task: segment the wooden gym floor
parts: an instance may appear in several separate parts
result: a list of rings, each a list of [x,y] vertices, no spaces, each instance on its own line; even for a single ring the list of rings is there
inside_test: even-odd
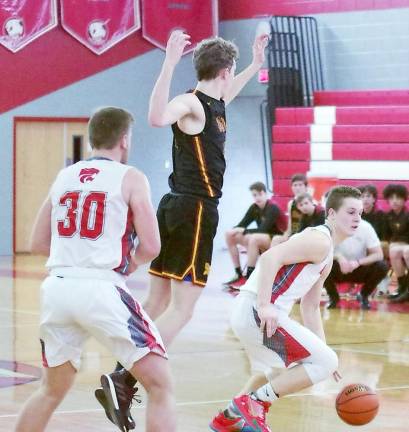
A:
[[[378,302],[376,311],[363,312],[357,309],[354,300],[345,299],[341,310],[322,311],[328,343],[338,352],[343,380],[339,383],[329,380],[293,396],[284,398],[273,405],[268,420],[273,431],[299,432],[348,431],[352,429],[337,418],[334,406],[336,394],[345,384],[361,382],[377,389],[381,400],[380,412],[373,422],[358,429],[363,431],[392,432],[409,431],[408,409],[409,405],[409,307],[390,309],[384,300]],[[243,351],[229,328],[228,317],[233,297],[221,289],[221,282],[231,276],[231,267],[226,252],[218,251],[214,259],[214,266],[209,283],[197,305],[194,318],[178,337],[169,352],[171,364],[174,373],[179,423],[178,431],[187,432],[207,431],[209,421],[226,403],[248,377],[248,365]],[[39,286],[45,274],[43,259],[26,256],[12,258],[0,257],[0,432],[12,432],[17,414],[24,401],[39,386],[40,349],[38,338],[39,304]],[[93,395],[101,373],[111,370],[115,363],[111,355],[93,339],[86,344],[82,369],[78,375],[75,386],[52,418],[47,431],[52,432],[79,431],[113,431],[117,430],[105,417]],[[143,300],[147,292],[148,278],[146,269],[139,269],[128,283],[137,299]],[[143,431],[144,403],[133,408],[137,432]],[[296,305],[293,316],[299,317],[299,311]]]

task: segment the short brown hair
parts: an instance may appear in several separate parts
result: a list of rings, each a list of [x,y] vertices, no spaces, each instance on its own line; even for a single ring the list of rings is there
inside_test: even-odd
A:
[[[251,184],[249,188],[250,191],[255,190],[259,192],[266,192],[266,187],[264,183],[260,182],[256,182],[252,184]]]
[[[205,80],[210,80],[216,78],[218,74],[222,69],[226,68],[230,69],[233,65],[234,61],[238,59],[238,49],[235,44],[220,37],[215,37],[201,41],[196,47],[193,54],[193,62],[196,72],[198,81]]]
[[[295,198],[295,201],[296,205],[300,204],[304,199],[308,199],[309,201],[313,202],[313,198],[310,193],[306,192],[299,195]]]
[[[402,199],[406,201],[408,197],[408,191],[405,185],[401,184],[389,184],[384,188],[383,193],[384,198],[388,200],[393,195],[395,195]]]
[[[105,107],[97,110],[92,116],[89,121],[88,126],[89,139],[91,147],[97,149],[113,149],[123,135],[127,134],[134,120],[133,116],[127,111],[123,109],[115,107]]]
[[[359,199],[361,198],[361,192],[357,188],[349,186],[336,186],[331,189],[330,190],[327,198],[325,207],[327,216],[330,208],[334,209],[336,212],[342,206],[344,199],[349,197]]]
[[[366,185],[361,185],[357,187],[361,192],[363,195],[363,193],[367,193],[373,196],[374,199],[377,200],[377,196],[378,196],[377,190],[375,186],[371,184],[364,184]]]
[[[291,184],[295,183],[296,182],[303,182],[307,187],[308,183],[307,178],[305,174],[297,173],[298,174],[294,174],[291,178]]]

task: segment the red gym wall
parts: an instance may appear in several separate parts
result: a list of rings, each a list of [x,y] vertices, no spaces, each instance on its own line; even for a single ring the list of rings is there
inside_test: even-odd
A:
[[[153,46],[142,38],[139,32],[128,37],[113,48],[99,57],[94,54],[74,39],[59,27],[57,27],[33,42],[26,48],[14,54],[0,46],[0,66],[2,73],[2,77],[0,89],[0,113],[4,112],[94,74],[151,50]],[[388,8],[409,7],[409,0],[325,0],[321,1],[301,0],[219,0],[220,20],[244,19],[264,15],[278,14],[289,15],[312,14],[358,10],[366,10]]]
[[[154,48],[151,44],[141,37],[140,31],[129,36],[113,48],[102,55],[98,56],[82,45],[61,28],[57,27],[31,43],[25,48],[14,54],[0,46],[0,69],[2,73],[0,92],[0,113],[7,111],[17,106],[35,99],[77,81],[144,53]]]
[[[257,17],[264,15],[302,15],[326,13],[367,10],[385,9],[396,8],[409,7],[409,0],[250,0],[220,0],[220,20],[233,20]]]

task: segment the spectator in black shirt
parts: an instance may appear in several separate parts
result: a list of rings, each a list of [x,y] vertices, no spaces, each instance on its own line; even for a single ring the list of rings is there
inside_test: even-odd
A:
[[[260,252],[268,249],[273,235],[280,233],[277,225],[280,215],[280,209],[274,204],[270,202],[265,185],[261,182],[256,182],[249,187],[255,203],[251,205],[243,218],[236,227],[226,232],[226,241],[235,269],[236,274],[234,278],[225,284],[237,288],[242,285],[251,274],[255,267],[256,262]],[[246,246],[248,258],[246,275],[243,276],[240,263],[238,245]],[[254,221],[258,227],[254,229],[246,228]]]
[[[321,225],[325,223],[325,210],[321,206],[314,204],[312,196],[308,193],[302,193],[295,198],[295,202],[298,209],[302,214],[300,221],[299,220],[298,232],[302,231],[306,228]]]
[[[409,276],[407,272],[409,265],[409,214],[405,207],[408,196],[407,188],[403,185],[399,184],[389,184],[383,191],[384,198],[388,200],[389,205],[391,209],[385,216],[384,239],[390,243],[389,250],[391,265],[398,279],[398,289],[396,293],[390,296],[392,302],[400,303],[409,300]]]
[[[287,204],[288,223],[287,228],[283,234],[277,235],[274,236],[271,243],[271,246],[275,246],[287,240],[293,234],[299,231],[299,225],[302,215],[300,211],[297,207],[295,199],[299,195],[307,192],[308,183],[306,175],[301,173],[296,173],[291,178],[291,188],[293,195],[293,197]]]
[[[371,224],[378,236],[381,241],[381,246],[385,257],[388,258],[389,256],[389,245],[387,241],[383,240],[384,236],[385,213],[383,211],[376,208],[377,194],[377,190],[375,186],[371,184],[368,184],[357,187],[361,192],[361,197],[363,204],[363,209],[362,218]]]

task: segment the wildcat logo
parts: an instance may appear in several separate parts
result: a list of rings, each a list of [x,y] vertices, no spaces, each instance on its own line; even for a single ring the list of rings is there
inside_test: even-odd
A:
[[[24,33],[24,24],[22,19],[20,18],[10,18],[5,24],[5,31],[10,38],[17,39],[22,37]]]
[[[209,275],[211,268],[211,267],[209,263],[205,263],[205,271],[204,269],[203,275]]]
[[[219,116],[215,118],[217,119],[216,120],[219,131],[223,133],[226,132],[226,123],[224,118],[220,116]]]
[[[91,42],[97,45],[100,44],[104,43],[106,40],[108,35],[108,31],[107,26],[108,21],[102,22],[104,21],[98,21],[98,20],[90,23],[88,27],[88,35]]]
[[[101,171],[95,168],[85,168],[81,170],[79,174],[80,180],[81,183],[85,183],[92,182],[95,178],[95,176]]]

